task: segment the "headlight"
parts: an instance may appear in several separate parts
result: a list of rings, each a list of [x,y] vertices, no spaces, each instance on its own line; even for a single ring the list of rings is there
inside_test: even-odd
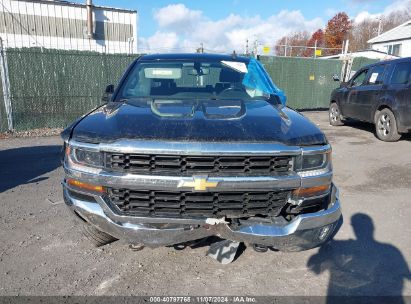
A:
[[[331,151],[326,151],[328,152],[324,152],[316,154],[304,154],[296,157],[294,164],[294,167],[296,171],[305,171],[316,170],[325,168],[331,164]]]
[[[68,153],[70,157],[73,162],[81,165],[94,167],[98,168],[102,167],[103,160],[102,153],[97,151],[93,151],[82,148],[69,147],[69,153]]]

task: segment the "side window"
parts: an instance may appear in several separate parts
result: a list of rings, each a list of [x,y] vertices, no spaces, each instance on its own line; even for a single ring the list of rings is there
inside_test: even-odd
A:
[[[385,68],[387,66],[383,65],[378,65],[380,66],[376,66],[371,69],[369,75],[367,82],[368,85],[378,85],[383,83],[383,80]]]
[[[402,45],[400,44],[393,44],[385,46],[387,47],[387,53],[390,55],[400,56],[401,52],[401,49]]]
[[[351,86],[353,87],[362,86],[365,81],[368,71],[369,70],[362,70],[358,75],[354,77],[351,83]]]
[[[411,83],[411,62],[406,62],[402,63],[398,63],[395,67],[391,78],[391,84],[404,84]]]

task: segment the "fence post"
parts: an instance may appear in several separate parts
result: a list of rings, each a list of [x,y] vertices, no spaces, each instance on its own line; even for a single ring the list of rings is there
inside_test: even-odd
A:
[[[8,124],[8,130],[14,130],[13,123],[12,107],[11,100],[10,87],[8,70],[6,53],[3,45],[3,41],[0,36],[0,75],[2,83],[4,101]]]

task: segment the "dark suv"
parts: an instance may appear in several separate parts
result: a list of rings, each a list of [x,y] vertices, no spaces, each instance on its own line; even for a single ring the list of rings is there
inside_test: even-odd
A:
[[[350,118],[375,124],[376,132],[377,137],[384,141],[396,141],[400,139],[402,133],[406,133],[411,131],[411,58],[405,58],[381,62],[363,67],[348,81],[332,92],[329,113],[330,124],[334,126],[338,126],[343,124],[345,118]]]

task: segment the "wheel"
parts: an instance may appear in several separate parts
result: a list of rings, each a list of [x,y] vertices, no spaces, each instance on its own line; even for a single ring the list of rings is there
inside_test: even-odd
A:
[[[395,115],[390,109],[386,108],[382,110],[375,113],[375,122],[376,134],[379,139],[383,141],[391,142],[398,141],[402,136],[398,132]]]
[[[113,242],[117,240],[117,239],[95,228],[89,224],[85,223],[83,226],[83,231],[82,231],[84,235],[95,247],[99,247]]]
[[[342,116],[338,105],[336,102],[334,102],[330,104],[329,111],[329,119],[330,125],[335,126],[341,126],[344,124],[342,120]]]

